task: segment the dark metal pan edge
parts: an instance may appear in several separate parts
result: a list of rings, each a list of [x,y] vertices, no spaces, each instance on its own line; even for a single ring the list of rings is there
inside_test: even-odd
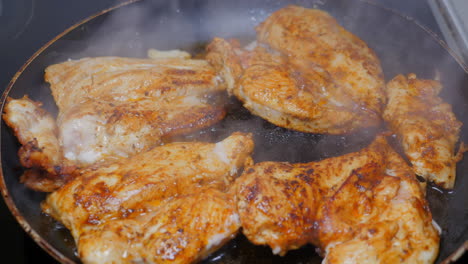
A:
[[[62,263],[76,263],[63,255],[40,236],[37,232],[33,230],[27,222],[26,222],[16,206],[10,196],[3,177],[3,170],[0,170],[0,190],[7,205],[12,214],[17,220],[26,233],[46,251],[58,261]],[[129,0],[97,13],[82,20],[59,34],[43,46],[30,57],[21,67],[13,77],[2,95],[0,103],[0,109],[3,109],[4,104],[12,88],[16,81],[33,60],[38,56],[46,49],[55,42],[71,31],[80,26],[97,17],[120,7],[141,1],[142,0]],[[459,57],[439,36],[416,20],[409,16],[401,14],[399,11],[384,6],[371,0],[360,0],[360,1],[373,5],[391,12],[410,22],[415,24],[428,34],[442,47],[447,51],[462,68],[468,74],[468,66]],[[455,252],[441,263],[450,263],[459,259],[468,248],[468,241],[465,241]],[[0,159],[0,166],[2,166],[1,161]],[[0,132],[0,139],[1,137],[1,130]]]
[[[430,29],[424,25],[419,22],[419,21],[408,15],[404,15],[399,11],[395,9],[387,7],[381,4],[376,2],[373,0],[359,0],[361,1],[388,11],[402,18],[403,19],[415,24],[416,25],[431,36],[437,43],[449,53],[462,68],[467,74],[468,72],[468,65],[464,63],[464,62],[454,50],[449,47],[447,43],[443,40],[435,33]]]
[[[11,198],[4,179],[3,169],[0,169],[0,190],[3,198],[7,206],[12,214],[26,233],[44,250],[48,253],[55,259],[61,263],[71,264],[76,263],[65,256],[52,246],[35,231],[24,218]],[[136,2],[141,0],[129,0],[117,5],[101,11],[82,20],[67,29],[48,42],[32,55],[21,67],[16,73],[11,80],[2,95],[0,103],[0,108],[2,111],[6,100],[15,82],[32,61],[51,45],[59,39],[76,28],[99,16],[126,5]],[[3,168],[1,157],[2,154],[0,152],[0,167]],[[0,139],[1,137],[1,130],[0,132]]]

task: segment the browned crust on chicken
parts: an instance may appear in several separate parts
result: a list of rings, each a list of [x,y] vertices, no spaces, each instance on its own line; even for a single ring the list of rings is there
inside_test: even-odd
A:
[[[27,187],[33,190],[43,192],[52,192],[56,190],[62,186],[66,180],[66,176],[58,174],[52,174],[40,169],[28,169],[20,176],[20,182],[24,184]]]
[[[128,157],[137,153],[148,150],[161,143],[163,139],[210,126],[222,119],[225,115],[223,103],[207,98],[224,91],[224,87],[219,85],[216,73],[206,61],[176,58],[146,59],[111,57],[97,57],[69,61],[50,66],[46,69],[45,80],[50,83],[51,90],[59,109],[57,121],[60,141],[66,161],[81,166],[87,166],[94,163]]]
[[[12,129],[19,142],[22,146],[19,148],[18,155],[21,165],[27,169],[23,174],[20,179],[27,187],[37,191],[50,192],[56,189],[62,185],[67,177],[65,174],[67,170],[63,165],[62,151],[58,138],[58,130],[53,116],[42,108],[42,103],[34,101],[25,96],[22,99],[16,99],[8,98],[4,108],[3,119],[8,126]]]
[[[243,102],[245,107],[255,114],[279,126],[305,132],[331,134],[349,133],[361,128],[379,126],[381,119],[382,106],[385,102],[383,74],[378,59],[374,53],[364,42],[345,30],[329,15],[322,11],[293,6],[289,6],[274,13],[256,28],[258,44],[252,49],[252,44],[242,50],[236,42],[215,38],[207,48],[207,59],[223,77],[229,93],[234,95]]]
[[[226,194],[214,188],[206,188],[202,191],[191,194],[178,196],[161,204],[154,205],[150,203],[140,205],[136,211],[138,212],[121,219],[108,222],[85,230],[81,235],[78,242],[78,252],[84,263],[133,263],[138,260],[148,263],[192,263],[202,260],[234,237],[241,226],[233,203]],[[139,214],[144,211],[144,215]]]
[[[459,152],[455,154],[455,146],[458,140],[462,124],[453,113],[451,105],[444,102],[438,95],[443,86],[438,81],[418,79],[413,73],[407,76],[398,75],[388,83],[386,91],[389,100],[383,116],[392,131],[396,133],[406,155],[410,161],[416,174],[445,188],[451,189],[454,185],[456,176],[456,164],[461,158],[464,150],[462,146]]]
[[[358,152],[316,162],[297,164],[274,162],[263,162],[247,168],[244,173],[236,182],[237,204],[243,232],[252,243],[270,246],[275,254],[284,255],[287,251],[298,248],[308,243],[318,246],[325,257],[324,263],[432,263],[437,256],[439,244],[439,236],[433,223],[431,214],[422,189],[411,169],[405,162],[387,143],[383,136],[379,136],[370,146]]]
[[[200,60],[178,59],[145,59],[114,57],[97,57],[95,58],[85,58],[78,60],[73,60],[49,66],[45,72],[45,81],[50,83],[53,96],[60,110],[64,112],[70,107],[80,103],[87,98],[103,101],[126,101],[131,100],[136,101],[147,98],[156,98],[162,100],[169,100],[174,97],[196,95],[223,90],[223,88],[216,85],[216,74],[206,61]]]
[[[257,27],[258,40],[262,43],[266,43],[275,50],[301,61],[307,68],[316,65],[323,70],[316,72],[323,78],[331,78],[335,84],[341,88],[340,92],[349,95],[360,106],[377,115],[381,112],[385,99],[383,74],[379,60],[373,50],[368,47],[366,43],[338,24],[336,20],[326,12],[318,9],[309,9],[297,6],[289,6],[275,12]]]
[[[8,98],[4,108],[3,119],[8,126],[11,127],[19,141],[22,145],[19,150],[18,155],[20,159],[21,165],[27,168],[32,168],[43,169],[54,174],[54,167],[61,163],[61,155],[60,146],[57,137],[58,133],[58,129],[51,114],[47,113],[42,107],[42,103],[34,101],[25,96],[20,99]]]
[[[148,152],[141,153],[127,159],[105,165],[90,167],[55,192],[49,195],[42,205],[43,210],[69,228],[78,245],[80,255],[86,263],[99,263],[118,260],[127,263],[144,259],[150,262],[161,263],[184,263],[201,259],[233,237],[240,225],[231,195],[225,193],[244,165],[250,163],[254,145],[251,134],[235,133],[223,141],[216,143],[188,142],[172,143],[157,147]]]

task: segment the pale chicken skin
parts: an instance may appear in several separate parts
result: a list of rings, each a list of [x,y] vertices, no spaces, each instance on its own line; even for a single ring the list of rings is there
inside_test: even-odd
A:
[[[196,142],[167,144],[115,163],[85,170],[77,177],[58,190],[49,195],[42,205],[44,211],[65,225],[71,232],[76,241],[80,258],[86,263],[131,263],[141,261],[145,263],[189,263],[206,256],[234,236],[240,226],[237,213],[231,196],[225,193],[244,165],[251,164],[250,154],[253,150],[253,142],[250,134],[235,133],[217,144]]]
[[[439,242],[439,233],[430,213],[423,189],[410,168],[400,156],[387,144],[385,137],[379,135],[370,146],[358,152],[316,162],[293,164],[281,162],[263,162],[247,168],[241,177],[236,180],[234,189],[243,232],[252,243],[271,246],[273,253],[283,255],[289,250],[296,249],[308,243],[316,245],[324,256],[324,263],[433,263],[438,254]]]
[[[176,58],[146,59],[118,57],[95,57],[68,61],[47,67],[45,71],[45,81],[49,83],[55,101],[61,112],[65,112],[69,108],[80,103],[85,99],[92,99],[111,100],[126,102],[133,100],[145,99],[155,97],[166,101],[179,96],[201,95],[209,92],[222,90],[222,87],[216,85],[216,74],[206,61]]]
[[[372,50],[361,40],[340,26],[335,19],[323,11],[293,6],[289,6],[275,12],[257,27],[257,44],[242,48],[236,42],[215,38],[207,48],[207,59],[222,75],[229,93],[240,99],[251,112],[279,126],[304,132],[331,134],[349,133],[361,128],[379,126],[381,119],[382,107],[385,102],[383,73],[378,59]]]
[[[439,81],[418,79],[414,73],[407,76],[398,75],[387,84],[386,92],[388,97],[388,103],[384,112],[383,117],[392,131],[396,133],[406,155],[410,161],[413,169],[416,174],[445,188],[450,189],[454,187],[456,176],[456,163],[461,159],[464,148],[462,144],[459,152],[455,154],[455,148],[462,124],[453,113],[451,105],[444,102],[438,95],[442,88]]]

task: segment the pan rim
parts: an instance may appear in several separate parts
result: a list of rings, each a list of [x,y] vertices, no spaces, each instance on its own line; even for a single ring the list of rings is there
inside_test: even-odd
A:
[[[45,251],[56,260],[61,263],[68,264],[75,264],[75,262],[64,255],[36,232],[24,218],[22,214],[11,197],[5,182],[3,173],[2,154],[0,151],[0,191],[5,202],[10,212],[25,232]],[[98,12],[88,17],[87,17],[76,23],[57,35],[36,51],[20,68],[11,79],[2,95],[0,103],[0,109],[3,114],[4,107],[5,103],[12,88],[16,81],[30,64],[44,51],[50,46],[65,35],[80,26],[98,17],[121,7],[137,2],[142,0],[126,0],[126,1]],[[1,138],[1,130],[0,132],[0,140]]]
[[[443,49],[447,51],[452,58],[457,62],[464,72],[468,74],[468,66],[453,49],[450,48],[446,42],[433,31],[426,26],[421,23],[416,19],[415,20],[412,16],[406,15],[395,9],[387,7],[380,3],[378,3],[373,0],[358,0],[360,1],[374,6],[385,10],[394,14],[398,16],[402,19],[414,24],[431,36],[431,38],[437,42]]]
[[[13,200],[6,185],[3,173],[2,154],[0,150],[0,192],[10,212],[22,228],[40,247],[56,260],[61,263],[72,264],[76,264],[76,262],[67,257],[54,247],[35,231],[25,219]],[[30,64],[43,52],[50,46],[67,34],[82,25],[100,16],[117,9],[144,0],[126,0],[121,3],[96,13],[79,21],[54,37],[41,47],[30,57],[27,60],[14,75],[9,82],[2,95],[0,103],[0,111],[3,113],[4,106],[9,94],[17,80]],[[466,74],[468,74],[468,66],[460,57],[460,56],[451,49],[446,42],[433,31],[412,17],[404,14],[397,10],[385,6],[372,0],[356,0],[368,4],[391,13],[410,23],[412,23],[424,31],[453,58]],[[468,251],[468,240],[466,240],[448,257],[440,262],[445,264],[454,262],[462,256],[464,251]],[[0,130],[0,140],[2,136]],[[0,142],[1,147],[1,139]]]

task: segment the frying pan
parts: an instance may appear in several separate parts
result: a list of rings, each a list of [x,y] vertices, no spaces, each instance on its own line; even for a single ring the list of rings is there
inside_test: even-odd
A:
[[[183,49],[195,53],[203,52],[203,46],[215,36],[227,38],[236,37],[246,42],[253,40],[255,36],[254,27],[272,12],[288,4],[294,4],[328,11],[346,28],[364,40],[379,55],[387,82],[397,74],[414,72],[421,78],[439,79],[445,87],[441,95],[453,108],[456,115],[464,124],[468,124],[468,68],[432,33],[409,18],[371,2],[356,0],[311,1],[293,0],[274,0],[270,1],[250,0],[224,1],[140,1],[132,0],[89,18],[65,31],[47,44],[31,57],[14,77],[2,96],[2,108],[7,97],[19,98],[26,94],[32,99],[43,102],[46,109],[55,114],[57,110],[48,86],[43,80],[44,69],[49,65],[70,59],[76,59],[87,56],[118,56],[145,57],[147,49]],[[333,136],[301,133],[277,127],[257,117],[253,116],[234,99],[227,101],[228,115],[223,121],[213,127],[173,140],[193,140],[218,141],[234,131],[253,132],[256,145],[254,157],[256,162],[268,160],[277,161],[306,162],[343,154],[358,150],[370,143],[378,129],[360,131],[350,135]],[[41,212],[39,204],[45,198],[45,194],[29,190],[19,183],[19,178],[23,171],[17,157],[19,145],[13,133],[2,120],[0,134],[1,154],[1,168],[0,187],[4,198],[10,210],[27,233],[45,250],[61,263],[80,263],[71,234],[63,226]],[[442,229],[440,252],[437,263],[445,261],[451,255],[454,260],[468,245],[468,158],[458,163],[455,189],[449,192],[428,184],[427,195],[434,218]],[[251,245],[244,236],[240,235],[203,262],[208,263],[320,263],[320,259],[313,246],[306,246],[283,257],[273,256],[269,248]],[[468,131],[464,126],[461,135],[461,141],[468,142]]]

